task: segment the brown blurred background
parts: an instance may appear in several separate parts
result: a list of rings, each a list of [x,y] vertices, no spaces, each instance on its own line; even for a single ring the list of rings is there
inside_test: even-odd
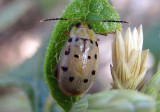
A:
[[[9,71],[19,66],[36,54],[39,48],[41,48],[45,40],[49,39],[51,35],[53,29],[56,22],[51,22],[41,23],[38,21],[44,18],[60,17],[70,0],[0,0],[0,78],[4,75],[6,71]],[[119,14],[121,20],[125,20],[131,22],[131,25],[122,25],[123,30],[129,27],[133,28],[135,27],[139,27],[142,23],[144,31],[144,49],[150,49],[150,53],[148,62],[147,66],[149,67],[147,74],[147,79],[153,75],[158,69],[158,64],[160,69],[159,59],[160,55],[160,0],[111,0],[110,2]],[[112,38],[108,36],[109,37],[100,36],[100,60],[99,73],[94,85],[89,92],[95,92],[110,88],[111,77],[110,74],[110,69],[109,67],[111,63],[111,46]],[[21,89],[13,87],[6,87],[8,88],[2,87],[4,88],[0,88],[0,112],[23,112],[29,112],[29,107],[28,103],[23,103],[27,101],[26,100],[25,94]],[[6,102],[9,106],[5,106]],[[14,103],[17,102],[18,106]]]

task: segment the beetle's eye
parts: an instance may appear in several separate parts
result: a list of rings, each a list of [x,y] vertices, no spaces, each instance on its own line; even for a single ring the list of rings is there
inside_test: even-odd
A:
[[[76,27],[80,27],[81,23],[77,23],[76,26]]]
[[[88,28],[91,29],[91,27],[88,23]]]

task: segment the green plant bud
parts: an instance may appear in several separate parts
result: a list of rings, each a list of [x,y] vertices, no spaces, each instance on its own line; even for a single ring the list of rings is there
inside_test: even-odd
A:
[[[89,95],[84,96],[83,98],[74,104],[70,112],[155,112],[155,102],[153,98],[144,94],[140,93],[136,91],[126,90],[114,90],[110,91],[106,91],[94,94],[89,96]]]
[[[151,96],[155,98],[156,99],[157,99],[156,105],[157,107],[158,112],[160,111],[160,72],[159,72],[155,74],[150,80],[147,84],[145,84],[141,90],[141,92],[142,92]]]

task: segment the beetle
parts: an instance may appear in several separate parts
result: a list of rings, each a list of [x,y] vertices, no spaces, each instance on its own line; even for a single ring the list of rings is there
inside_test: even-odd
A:
[[[99,51],[98,46],[98,40],[95,35],[95,33],[89,28],[91,28],[90,25],[80,22],[82,23],[77,23],[75,27],[73,27],[70,33],[70,36],[64,46],[61,52],[57,69],[57,76],[60,88],[64,93],[70,96],[78,96],[82,94],[88,90],[92,84],[96,76],[98,68]]]
[[[95,33],[96,32],[92,31],[91,26],[85,22],[81,22],[81,21],[77,23],[76,24],[70,31],[69,37],[61,51],[59,59],[59,61],[55,70],[55,77],[57,78],[59,86],[62,92],[69,96],[75,97],[73,96],[79,96],[84,93],[90,88],[94,81],[98,70],[99,53],[98,42],[98,40],[100,39],[96,38]],[[73,20],[73,19],[58,18],[54,18],[52,19],[45,19],[40,22],[46,21],[55,20]],[[126,22],[124,21],[105,20],[103,20],[105,21],[100,21],[103,22]],[[74,18],[75,21],[79,21],[79,20],[75,20]]]

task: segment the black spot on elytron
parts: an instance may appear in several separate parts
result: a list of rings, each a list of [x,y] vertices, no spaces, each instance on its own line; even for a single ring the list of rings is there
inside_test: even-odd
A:
[[[91,56],[88,56],[88,59],[91,59]]]
[[[80,56],[75,54],[74,57],[76,58],[80,58],[78,57]]]
[[[92,73],[92,75],[95,75],[95,70],[93,70]]]
[[[82,38],[84,42],[87,40],[89,39],[86,39]]]
[[[95,59],[97,59],[97,54],[95,54]]]
[[[70,38],[69,37],[68,42],[72,42],[72,38]]]
[[[84,83],[87,83],[88,81],[88,79],[84,79]]]
[[[95,43],[98,48],[98,43],[96,41]]]
[[[91,44],[93,44],[93,42],[94,41],[90,40]]]
[[[81,23],[77,23],[76,26],[76,27],[80,27]]]
[[[69,80],[71,83],[74,79],[74,77],[69,77]]]
[[[65,55],[69,55],[70,51],[65,51]]]
[[[68,69],[68,68],[64,66],[62,66],[61,68],[65,73]]]
[[[75,41],[78,41],[79,39],[80,38],[76,38]]]
[[[91,27],[88,23],[88,28],[91,29]]]

